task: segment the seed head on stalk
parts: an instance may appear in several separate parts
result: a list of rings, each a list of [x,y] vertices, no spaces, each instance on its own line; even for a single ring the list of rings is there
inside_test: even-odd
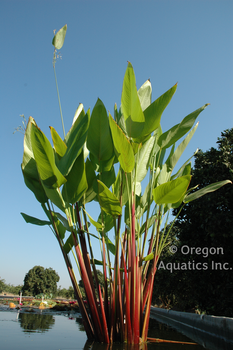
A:
[[[52,42],[53,46],[54,46],[53,65],[54,72],[58,98],[60,112],[63,130],[64,137],[65,139],[65,131],[63,117],[62,112],[60,99],[58,86],[56,74],[55,65],[57,59],[60,58],[61,60],[62,56],[61,57],[60,53],[61,52],[57,53],[57,50],[60,50],[62,47],[64,43],[65,38],[67,29],[67,25],[64,25],[55,35],[55,31],[57,30],[52,31],[54,32],[54,36]]]

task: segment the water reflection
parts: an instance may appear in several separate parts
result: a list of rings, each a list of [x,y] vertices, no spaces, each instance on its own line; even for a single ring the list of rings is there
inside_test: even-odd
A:
[[[200,350],[204,348],[214,350],[225,350],[232,349],[232,344],[227,344],[216,338],[209,339],[204,332],[201,339],[198,332],[199,339],[194,339],[195,331],[193,328],[191,331],[190,338],[188,338],[181,333],[185,326],[178,332],[169,326],[160,323],[152,319],[150,321],[148,337],[159,339],[172,340],[172,343],[166,342],[158,342],[154,343],[149,340],[148,344],[141,344],[136,346],[132,346],[125,344],[115,343],[110,345],[91,342],[87,341],[82,321],[78,314],[66,313],[53,313],[50,311],[39,312],[35,310],[31,311],[25,310],[15,311],[17,310],[0,311],[0,332],[2,332],[1,339],[1,346],[4,345],[3,349],[13,349],[17,342],[17,350],[31,350],[31,341],[34,341],[33,350],[49,350],[53,348],[61,349],[90,350],[153,350],[154,348],[164,350],[179,350],[183,349],[196,350]],[[192,345],[187,345],[183,342],[192,342],[197,341],[200,344]]]
[[[76,320],[75,321],[78,326],[78,327],[81,332],[85,332],[85,329],[83,323],[82,318],[76,318]],[[73,319],[71,317],[68,318]]]
[[[43,333],[47,332],[52,329],[55,325],[56,316],[51,314],[47,314],[43,312],[38,313],[22,312],[18,311],[17,318],[24,333],[30,332],[31,333]],[[161,344],[153,343],[133,345],[127,344],[118,343],[110,344],[102,344],[102,343],[86,341],[83,350],[149,350],[154,349],[155,346],[160,348]],[[156,321],[151,319],[150,322],[149,333],[148,335],[152,337],[185,341],[187,339],[184,336],[165,324],[161,324]],[[74,341],[78,335],[85,332],[83,324],[82,319],[75,314],[68,314],[63,314],[65,323],[66,322],[71,319],[77,327],[80,333],[73,333]],[[180,349],[180,345],[174,344],[162,344],[163,350],[173,350]],[[203,348],[196,345],[195,350]],[[189,350],[193,349],[192,345],[189,345]],[[66,330],[63,328],[64,334]]]
[[[147,344],[143,343],[143,344],[134,345],[118,343],[110,344],[106,344],[94,342],[92,343],[88,341],[87,341],[83,349],[84,350],[148,350]]]
[[[41,333],[46,332],[50,329],[52,328],[55,323],[55,318],[51,315],[38,314],[34,313],[33,314],[27,313],[19,313],[18,318],[19,323],[20,321],[20,325],[23,329],[23,332],[36,332]]]

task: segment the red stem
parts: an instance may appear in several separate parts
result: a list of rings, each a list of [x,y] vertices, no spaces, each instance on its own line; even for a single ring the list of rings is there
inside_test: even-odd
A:
[[[144,289],[143,298],[143,304],[142,306],[143,310],[144,310],[147,299],[151,288],[151,283],[152,285],[152,289],[153,287],[154,276],[156,272],[156,268],[158,259],[158,256],[156,256],[155,258],[154,256],[153,264],[150,271],[148,278],[146,282],[146,285]]]
[[[110,331],[109,317],[109,313],[108,296],[108,289],[107,278],[106,263],[106,259],[105,242],[104,237],[102,234],[102,239],[103,257],[103,264],[104,282],[104,306],[106,319],[108,327],[108,331]]]
[[[130,309],[130,305],[129,288],[129,284],[127,274],[127,269],[125,259],[124,247],[122,247],[122,255],[124,267],[125,281],[125,287],[126,305],[126,316],[127,334],[127,339],[129,344],[132,344],[132,330],[131,326]]]
[[[119,315],[120,327],[120,332],[121,342],[123,342],[124,338],[123,334],[124,328],[123,312],[122,295],[121,280],[120,275],[120,271],[118,267],[118,310],[117,310]]]
[[[79,306],[83,321],[84,326],[88,339],[92,340],[95,338],[94,333],[93,327],[92,325],[81,296],[79,296],[79,288],[73,271],[71,263],[68,256],[67,255],[64,250],[63,247],[54,219],[50,206],[48,201],[48,206],[51,217],[58,242],[64,258],[71,280],[75,293]]]
[[[140,318],[139,318],[140,300],[140,294],[139,275],[139,270],[138,266],[139,258],[140,257],[136,256],[135,263],[135,275],[136,279],[135,284],[136,285],[135,302],[134,309],[135,307],[134,314],[134,344],[138,344],[139,343],[140,327],[139,322]]]
[[[135,327],[135,301],[136,285],[136,281],[135,274],[136,276],[135,256],[135,250],[136,246],[135,241],[135,204],[133,199],[132,204],[132,212],[131,221],[132,219],[131,226],[131,256],[129,256],[129,260],[131,260],[131,301],[130,299],[131,305],[131,320],[133,335],[134,337]],[[132,200],[134,197],[132,193],[132,195]]]
[[[143,282],[143,286],[145,286],[146,280],[146,276],[149,265],[149,262],[146,262],[148,263],[144,266],[143,271],[144,278]],[[151,253],[153,244],[153,231],[152,229],[151,235],[150,242],[147,255],[149,255]]]
[[[115,328],[114,326],[115,310],[115,277],[113,281],[112,292],[112,298],[110,302],[111,302],[111,319],[110,336],[110,342],[112,343],[114,339]]]
[[[150,287],[150,291],[146,308],[144,320],[142,334],[142,341],[145,342],[146,342],[147,338],[149,324],[150,312],[151,304],[152,300],[153,288],[154,276],[154,272],[152,275],[152,279]]]
[[[85,291],[86,291],[87,299],[95,328],[96,333],[100,342],[103,342],[103,334],[101,322],[99,316],[98,310],[93,293],[94,292],[91,287],[90,283],[86,269],[77,240],[76,236],[75,236],[74,232],[72,232],[75,245],[75,248],[81,272],[81,277],[84,283]]]
[[[84,326],[88,339],[93,340],[94,338],[94,331],[88,315],[85,306],[81,297],[79,296],[77,282],[72,269],[71,264],[67,256],[65,258],[64,254],[63,254],[71,280],[73,286],[80,310],[81,313]]]
[[[105,315],[104,307],[103,302],[101,291],[100,285],[99,284],[99,289],[100,303],[101,315],[102,313],[103,327],[104,339],[105,343],[109,344],[110,343],[108,329],[107,323]]]

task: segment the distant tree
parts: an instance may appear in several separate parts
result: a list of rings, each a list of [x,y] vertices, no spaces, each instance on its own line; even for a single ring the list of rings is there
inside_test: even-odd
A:
[[[176,239],[177,252],[173,254],[168,249],[161,258],[165,266],[157,264],[160,268],[157,272],[154,290],[156,295],[162,295],[171,299],[175,295],[176,299],[184,309],[197,308],[211,314],[229,316],[233,316],[233,306],[232,302],[233,288],[233,256],[232,252],[233,242],[233,185],[227,185],[220,189],[186,205],[181,212],[173,229]],[[217,141],[218,149],[212,148],[206,152],[199,151],[195,158],[195,165],[193,171],[193,176],[190,187],[198,186],[198,190],[211,183],[227,179],[233,180],[233,129],[223,131]],[[173,271],[168,271],[170,266]],[[176,208],[174,214],[178,213]],[[197,250],[190,248],[201,248]]]
[[[11,284],[7,284],[6,287],[6,291],[10,293],[15,295],[19,295],[19,294],[23,287],[23,285],[19,285],[15,286]]]
[[[64,298],[71,299],[75,299],[74,292],[73,286],[72,288],[71,285],[68,289],[64,288],[62,288],[62,290],[60,285],[57,291],[57,296]]]
[[[70,299],[74,299],[75,298],[74,294],[74,290],[72,286],[70,286],[67,291],[67,298]]]
[[[100,287],[104,287],[104,277],[103,273],[99,270],[95,271],[97,272],[98,279]],[[78,282],[80,290],[84,298],[85,298],[85,292],[84,283],[82,279],[80,279],[79,284]],[[95,279],[94,277],[94,273],[92,272],[93,279],[94,283],[94,286],[95,290],[97,296],[98,293],[97,292]]]
[[[29,272],[25,275],[23,289],[23,294],[26,295],[32,295],[34,296],[42,293],[45,294],[51,294],[55,295],[57,291],[57,282],[58,282],[60,278],[56,271],[51,268],[47,268],[45,269],[41,266],[34,266],[33,268],[29,270]]]
[[[59,288],[57,290],[56,296],[59,297],[66,298],[66,295],[67,289],[63,288],[62,289],[60,285]]]
[[[4,292],[5,290],[5,285],[6,287],[5,283],[5,280],[0,278],[0,293]]]
[[[9,293],[16,295],[18,295],[23,286],[21,285],[13,286],[15,285],[10,284],[6,284],[4,279],[1,279],[0,277],[0,293],[4,292]]]

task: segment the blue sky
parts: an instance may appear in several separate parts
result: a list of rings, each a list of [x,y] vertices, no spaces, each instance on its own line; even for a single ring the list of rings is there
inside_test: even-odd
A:
[[[0,278],[13,285],[22,284],[26,273],[35,265],[51,267],[57,271],[60,277],[59,285],[66,288],[71,284],[59,247],[49,228],[26,224],[19,212],[23,212],[42,219],[44,215],[40,205],[24,184],[21,168],[23,152],[23,135],[19,133],[13,134],[14,129],[21,124],[20,114],[24,114],[27,119],[31,115],[46,135],[50,137],[49,125],[53,126],[62,136],[62,131],[52,63],[53,53],[52,39],[54,29],[59,30],[66,22],[68,26],[65,44],[61,50],[62,60],[57,60],[56,69],[66,132],[70,128],[75,111],[79,103],[83,103],[85,109],[93,108],[98,97],[104,102],[107,110],[113,113],[114,102],[120,105],[122,83],[128,60],[132,63],[135,71],[138,89],[149,77],[152,84],[152,101],[178,82],[178,88],[171,102],[163,114],[161,124],[164,131],[181,121],[185,116],[206,103],[211,104],[199,117],[200,124],[184,155],[185,161],[198,147],[204,151],[216,146],[216,142],[222,131],[233,126],[233,2],[224,0],[189,0],[93,1],[21,1],[2,0],[0,5],[1,55],[1,80],[0,84],[1,118],[1,152],[2,156],[1,169],[1,193]],[[91,205],[90,212],[94,218],[96,212]]]

